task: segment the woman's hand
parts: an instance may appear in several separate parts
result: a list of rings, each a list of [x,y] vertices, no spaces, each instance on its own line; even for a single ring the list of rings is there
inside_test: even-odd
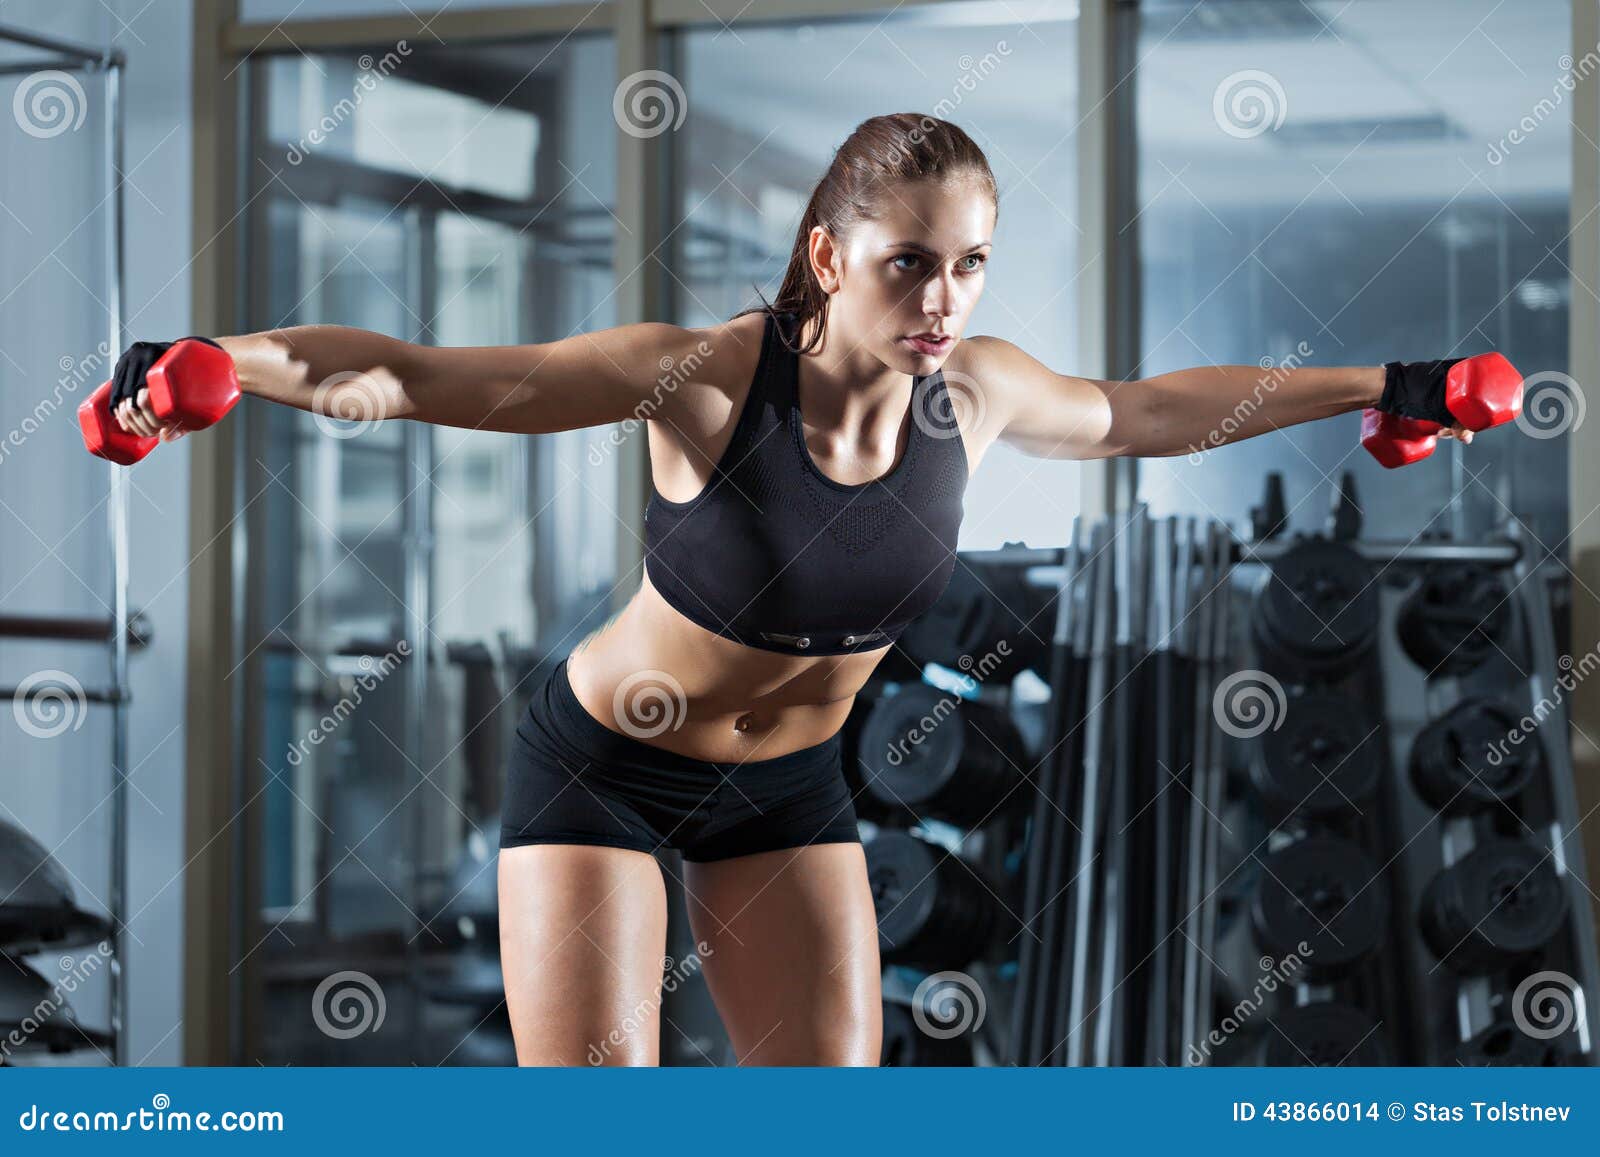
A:
[[[1437,436],[1441,438],[1455,438],[1465,445],[1470,444],[1475,432],[1458,423],[1440,429]]]
[[[174,420],[164,422],[156,416],[150,404],[148,387],[141,386],[136,396],[125,401],[112,412],[123,431],[145,437],[158,436],[162,442],[174,442],[189,433]]]

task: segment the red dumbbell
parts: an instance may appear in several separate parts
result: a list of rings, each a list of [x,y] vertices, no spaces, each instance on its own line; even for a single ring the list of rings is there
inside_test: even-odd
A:
[[[239,400],[240,390],[233,360],[224,350],[206,343],[187,339],[175,343],[146,371],[145,380],[151,409],[163,423],[175,421],[183,430],[203,429],[221,420]],[[161,440],[157,437],[146,437],[122,430],[108,407],[113,383],[108,380],[77,408],[78,417],[86,448],[93,454],[120,465],[130,465],[143,459]]]
[[[1462,359],[1450,367],[1446,374],[1445,405],[1462,426],[1477,432],[1514,420],[1522,410],[1523,378],[1503,355],[1493,352]],[[1369,408],[1362,414],[1361,443],[1385,467],[1392,468],[1417,462],[1434,452],[1441,424],[1427,419],[1411,418]]]

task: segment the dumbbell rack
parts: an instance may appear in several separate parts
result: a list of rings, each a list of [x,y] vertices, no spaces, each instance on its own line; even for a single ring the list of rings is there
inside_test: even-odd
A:
[[[1364,1044],[1353,1063],[1455,1064],[1459,1056],[1475,1056],[1477,1063],[1502,1063],[1502,1054],[1472,1049],[1468,1041],[1494,1026],[1506,1041],[1523,1046],[1533,1038],[1502,1031],[1515,1026],[1504,1010],[1518,976],[1456,975],[1433,957],[1418,926],[1423,894],[1431,878],[1497,824],[1522,827],[1556,849],[1560,887],[1566,890],[1568,915],[1561,935],[1537,955],[1540,968],[1556,968],[1571,981],[1575,1024],[1559,1063],[1594,1063],[1594,1050],[1585,997],[1597,990],[1595,931],[1581,849],[1573,839],[1577,821],[1564,705],[1536,733],[1545,773],[1519,795],[1480,818],[1443,820],[1417,796],[1406,770],[1419,729],[1474,690],[1508,701],[1518,715],[1543,699],[1558,668],[1546,578],[1526,558],[1515,537],[1502,541],[1470,545],[1433,541],[1390,544],[1351,542],[1347,544],[1370,562],[1382,564],[1381,606],[1373,653],[1346,679],[1345,692],[1361,699],[1382,730],[1380,789],[1373,807],[1347,819],[1345,832],[1373,854],[1388,907],[1383,944],[1371,959],[1336,981],[1303,975],[1278,1008],[1351,998],[1376,1016],[1369,1030],[1386,1044]],[[1467,677],[1428,679],[1396,642],[1399,606],[1423,567],[1467,564],[1504,570],[1515,612],[1501,650]],[[1246,932],[1212,948],[1224,968],[1248,961],[1257,946]],[[1269,564],[1290,548],[1270,541],[1247,547],[1243,561]],[[1270,832],[1270,848],[1292,844],[1285,834],[1302,834],[1308,825],[1292,820]],[[1248,805],[1230,811],[1226,821],[1245,822]],[[1268,666],[1257,652],[1248,661]]]
[[[1037,798],[1015,891],[1024,930],[1014,942],[1018,968],[1002,1052],[1021,1064],[1258,1063],[1271,1020],[1295,1006],[1342,994],[1377,1007],[1403,1064],[1454,1064],[1458,1047],[1504,1015],[1507,987],[1440,968],[1421,940],[1416,917],[1421,892],[1437,868],[1460,857],[1473,824],[1454,820],[1440,829],[1405,774],[1416,728],[1478,684],[1516,692],[1518,711],[1548,699],[1558,666],[1548,584],[1514,537],[1471,545],[1433,540],[1389,544],[1351,540],[1349,545],[1385,571],[1378,646],[1350,685],[1382,725],[1380,792],[1347,831],[1375,856],[1389,902],[1383,952],[1350,980],[1334,982],[1310,974],[1282,984],[1257,1023],[1215,1054],[1198,1049],[1213,1021],[1262,965],[1246,912],[1266,857],[1305,827],[1288,816],[1267,819],[1245,776],[1255,740],[1221,732],[1212,698],[1222,680],[1257,663],[1249,623],[1253,578],[1292,547],[1287,541],[1238,539],[1224,525],[1150,519],[1140,507],[1116,520],[1074,530],[1067,548],[964,553],[968,564],[1023,566],[1031,581],[1059,588],[1051,661],[1052,717],[1030,773]],[[1516,609],[1507,658],[1465,680],[1429,679],[1398,650],[1394,625],[1398,605],[1422,567],[1468,562],[1503,571]],[[1564,1063],[1594,1062],[1587,998],[1600,989],[1594,925],[1581,855],[1564,705],[1537,734],[1547,775],[1519,798],[1528,823],[1559,849],[1571,917],[1542,963],[1572,976],[1580,1019]],[[1360,532],[1345,503],[1330,521],[1329,532],[1348,538]],[[1045,877],[1071,879],[1058,899],[1039,887]],[[1165,786],[1151,775],[1177,765]],[[1406,702],[1428,705],[1408,717]]]
[[[84,688],[83,701],[110,706],[111,840],[108,915],[114,929],[112,958],[109,962],[109,1033],[114,1065],[129,1063],[125,1030],[128,813],[126,783],[129,747],[129,648],[149,643],[149,625],[129,614],[128,482],[118,467],[108,466],[107,534],[111,566],[111,600],[109,616],[9,614],[0,619],[0,638],[105,643],[110,680],[104,688]],[[50,69],[103,74],[105,86],[103,157],[107,186],[106,263],[107,349],[123,349],[123,122],[120,91],[124,58],[120,51],[91,48],[0,24],[0,41],[40,52],[41,59],[7,61],[0,72],[20,76]],[[0,688],[0,701],[15,701],[18,688]]]

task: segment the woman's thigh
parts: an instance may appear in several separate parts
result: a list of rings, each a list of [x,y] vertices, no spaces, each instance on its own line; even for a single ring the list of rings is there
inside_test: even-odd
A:
[[[501,961],[519,1065],[646,1065],[659,1063],[659,1012],[667,918],[664,883],[657,860],[646,852],[593,845],[539,844],[500,849],[498,871]]]
[[[876,918],[861,844],[840,841],[778,850],[707,862],[685,862],[685,883],[691,926],[702,948],[702,968],[740,1064],[783,1065],[877,1065],[881,1046],[881,975]]]

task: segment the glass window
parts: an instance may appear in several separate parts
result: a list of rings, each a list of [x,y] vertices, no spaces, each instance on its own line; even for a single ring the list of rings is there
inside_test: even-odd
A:
[[[270,1009],[306,1007],[312,985],[359,952],[408,1026],[403,1060],[438,1064],[473,1026],[425,995],[447,929],[429,926],[474,841],[496,843],[502,763],[537,655],[569,647],[608,610],[617,579],[617,470],[582,460],[594,430],[532,436],[395,421],[345,421],[247,400],[251,563],[245,578],[252,619],[248,659],[264,692],[247,727],[264,811],[257,935],[246,940],[258,981],[245,996],[266,1035],[245,1044],[251,1058],[315,1063],[332,1044],[304,1015],[271,1017]],[[254,119],[247,298],[252,330],[315,323],[357,326],[428,345],[525,345],[615,325],[611,250],[614,222],[613,47],[608,37],[586,34],[553,40],[344,52],[272,57],[251,69]],[[395,1063],[392,1042],[362,1061],[355,1052],[370,1042],[340,1042],[339,1063]],[[604,109],[604,132],[586,110]]]
[[[1205,363],[1275,366],[1291,358],[1318,365],[1370,365],[1500,350],[1526,375],[1566,369],[1569,117],[1560,83],[1570,28],[1567,0],[1529,0],[1512,8],[1487,0],[1406,0],[1278,5],[1251,0],[1218,0],[1196,16],[1191,5],[1145,4],[1139,47],[1138,113],[1144,376]],[[1296,529],[1317,527],[1342,472],[1353,471],[1369,537],[1407,539],[1425,529],[1477,535],[1515,511],[1552,548],[1566,535],[1566,442],[1503,431],[1482,434],[1469,449],[1445,440],[1429,459],[1392,474],[1359,448],[1359,415],[1354,413],[1208,451],[1197,464],[1182,456],[1141,462],[1141,493],[1156,511],[1244,517],[1268,470],[1282,470]],[[1526,114],[1538,125],[1511,142]]]

